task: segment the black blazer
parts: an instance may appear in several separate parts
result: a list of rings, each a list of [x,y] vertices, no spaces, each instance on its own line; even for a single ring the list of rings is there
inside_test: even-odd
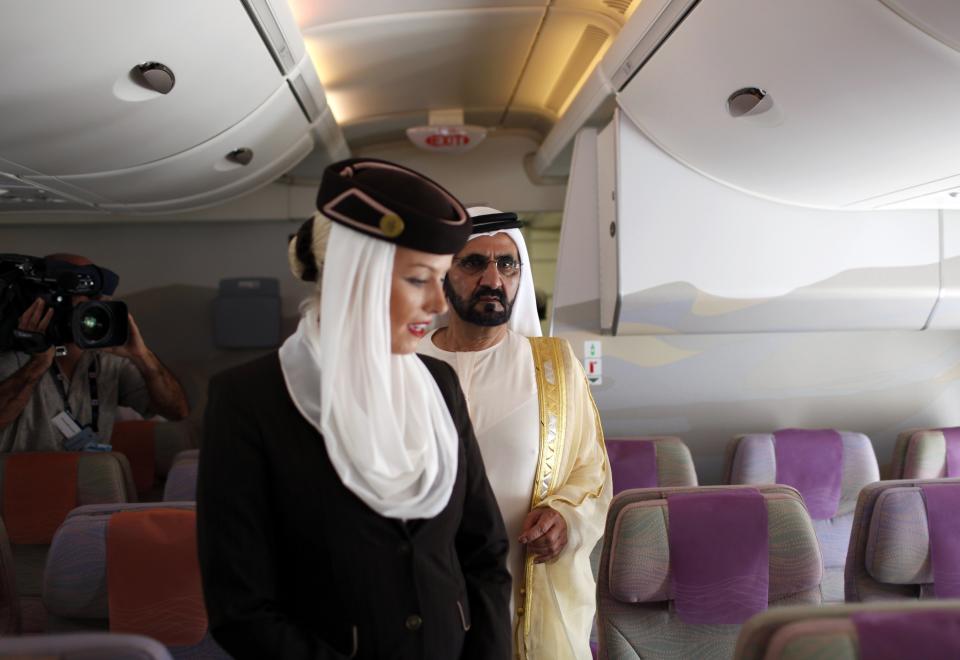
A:
[[[456,374],[446,363],[426,357],[421,358],[437,382],[459,431],[460,445],[456,481],[448,506],[435,518],[403,522],[378,515],[343,486],[330,461],[321,435],[299,414],[287,392],[276,352],[218,375],[211,381],[199,473],[197,505],[200,564],[211,633],[224,649],[238,659],[402,658],[407,659],[508,659],[511,652],[509,610],[510,576],[506,568],[508,542],[502,518],[490,488]]]

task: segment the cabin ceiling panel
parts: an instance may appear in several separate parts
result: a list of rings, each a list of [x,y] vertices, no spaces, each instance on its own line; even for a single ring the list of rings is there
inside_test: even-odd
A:
[[[339,123],[345,125],[367,117],[445,108],[505,108],[523,68],[524,62],[536,35],[543,11],[538,7],[471,11],[458,11],[396,15],[364,20],[361,25],[350,23],[305,30],[308,47],[327,94],[328,101]]]
[[[41,3],[19,0],[4,4],[0,26],[0,117],[0,156],[49,175],[88,173],[135,166],[181,152],[232,126],[268,98],[281,82],[278,70],[241,3],[234,0],[179,0],[153,4],[146,21],[143,4],[119,0],[103,0],[93,3],[53,0]],[[165,95],[138,85],[130,77],[134,66],[151,61],[163,63],[175,72],[175,88]]]
[[[642,0],[554,0],[551,6],[551,10],[575,10],[589,12],[595,14],[600,14],[622,25],[633,13]]]
[[[288,0],[299,27],[305,31],[317,26],[372,17],[381,17],[387,15],[409,14],[447,10],[466,10],[513,7],[534,7],[545,8],[549,0],[361,0]],[[620,0],[610,0],[616,2]]]
[[[555,117],[562,113],[586,77],[594,68],[618,32],[620,27],[618,23],[601,13],[576,9],[552,8],[546,18],[511,107],[526,107],[539,108]]]

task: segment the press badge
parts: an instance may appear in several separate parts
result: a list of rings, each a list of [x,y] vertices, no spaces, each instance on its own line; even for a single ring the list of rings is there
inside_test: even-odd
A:
[[[52,425],[59,430],[65,439],[69,439],[81,432],[81,428],[69,413],[62,411],[51,419]]]
[[[51,419],[51,423],[62,433],[64,437],[63,446],[66,451],[80,451],[84,450],[90,446],[99,444],[99,439],[96,433],[88,426],[81,428],[69,413],[63,411]]]

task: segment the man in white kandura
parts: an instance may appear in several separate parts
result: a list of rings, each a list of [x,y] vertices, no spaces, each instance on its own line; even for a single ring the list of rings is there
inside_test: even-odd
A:
[[[589,636],[595,610],[595,585],[590,566],[589,555],[601,536],[613,489],[599,417],[580,364],[566,340],[542,337],[526,248],[516,215],[478,206],[468,210],[474,221],[474,236],[454,258],[444,286],[451,309],[446,325],[423,338],[417,351],[449,362],[459,376],[488,475],[512,542],[507,563],[513,578],[514,657],[533,660],[590,659]]]

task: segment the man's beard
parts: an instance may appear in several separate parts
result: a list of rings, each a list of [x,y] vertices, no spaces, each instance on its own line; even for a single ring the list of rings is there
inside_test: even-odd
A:
[[[509,321],[512,311],[514,301],[508,301],[504,291],[483,286],[476,290],[472,296],[467,300],[459,296],[453,289],[448,278],[444,282],[444,290],[452,309],[463,321],[477,325],[487,327],[503,325]],[[479,299],[485,296],[496,297],[502,306],[502,310],[497,310],[494,302],[483,302]]]

